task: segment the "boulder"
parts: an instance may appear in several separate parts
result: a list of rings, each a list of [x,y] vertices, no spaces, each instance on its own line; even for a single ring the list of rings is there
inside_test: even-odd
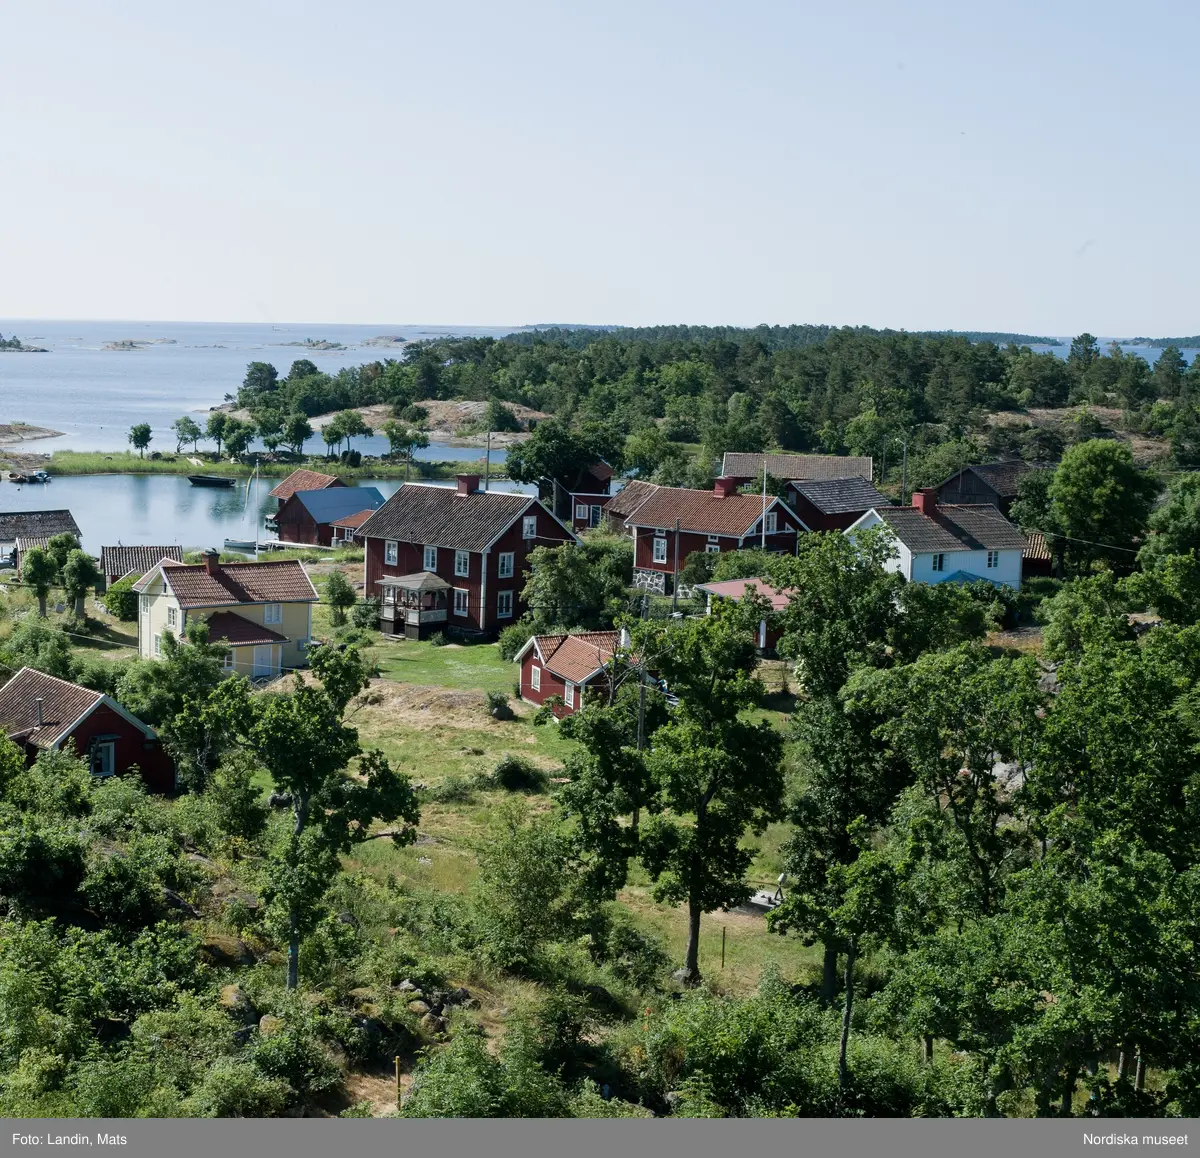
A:
[[[264,1014],[259,1020],[259,1030],[263,1037],[268,1037],[279,1032],[284,1026],[284,1022],[281,1018],[268,1014]]]
[[[286,808],[292,806],[293,800],[291,794],[287,793],[272,792],[268,798],[268,805],[272,808]]]
[[[446,1019],[432,1012],[428,1012],[421,1019],[421,1025],[424,1030],[431,1034],[440,1034],[445,1033],[448,1027],[448,1023]]]
[[[251,1040],[255,1027],[253,1024],[235,1029],[232,1035],[235,1044],[239,1046],[244,1046]]]
[[[409,1011],[419,1016],[427,1015],[431,1012],[431,1008],[424,1000],[412,1000],[408,1002],[407,1007]]]
[[[198,953],[202,961],[211,965],[228,967],[250,965],[255,963],[254,953],[238,938],[215,934],[209,934],[198,945]]]
[[[357,1005],[374,1001],[374,994],[373,990],[367,987],[359,987],[348,991],[347,996]]]
[[[461,1006],[465,1007],[473,1000],[469,991],[464,987],[458,987],[444,994],[444,1004],[452,1006]]]
[[[253,1004],[241,986],[237,984],[230,984],[223,987],[220,991],[218,1001],[219,1005],[236,1018],[247,1023],[252,1023],[259,1020],[259,1015]]]
[[[181,896],[173,890],[164,886],[161,890],[161,898],[168,907],[186,916],[194,919],[200,916],[199,911]]]
[[[360,923],[356,917],[348,911],[343,911],[338,914],[336,918],[338,923],[357,929]]]
[[[403,979],[396,988],[402,992],[414,992],[419,994],[420,991],[418,986],[409,979]]]

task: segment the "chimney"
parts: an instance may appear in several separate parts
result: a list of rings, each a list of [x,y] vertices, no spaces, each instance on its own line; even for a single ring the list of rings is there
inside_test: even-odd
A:
[[[912,506],[926,515],[933,515],[937,509],[937,496],[935,488],[925,488],[912,492]]]
[[[43,727],[45,723],[44,714],[44,701],[42,697],[36,697],[35,702],[37,723],[39,727]]]
[[[628,628],[624,626],[620,628],[618,647],[624,650],[628,650],[631,645],[631,636]]]
[[[730,476],[723,476],[716,479],[714,485],[714,493],[717,498],[726,498],[736,493],[739,481],[736,477]]]
[[[219,560],[219,553],[215,548],[211,548],[203,552],[203,561],[206,572],[210,575],[217,575],[220,569]]]
[[[480,479],[479,474],[460,474],[456,476],[457,480],[457,496],[461,497],[465,497],[478,492]]]

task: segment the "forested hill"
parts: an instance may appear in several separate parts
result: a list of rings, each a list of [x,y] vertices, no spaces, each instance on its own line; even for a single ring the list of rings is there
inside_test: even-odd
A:
[[[604,334],[632,342],[702,342],[721,341],[741,343],[752,339],[771,351],[791,349],[823,343],[832,333],[839,332],[857,335],[899,335],[906,331],[859,326],[804,325],[741,327],[723,326],[663,325],[644,327],[599,326],[540,326],[507,335],[504,340],[527,345],[546,342],[582,349]],[[1057,338],[1016,333],[943,330],[939,331],[917,331],[915,337],[961,337],[973,343],[988,342],[1000,344],[1061,346]]]
[[[1192,336],[1161,338],[1135,337],[1127,340],[1121,344],[1148,347],[1162,349],[1172,346],[1182,349],[1193,349],[1200,348],[1200,335],[1190,335]]]

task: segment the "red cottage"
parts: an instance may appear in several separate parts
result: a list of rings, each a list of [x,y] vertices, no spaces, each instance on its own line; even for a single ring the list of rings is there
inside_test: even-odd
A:
[[[331,487],[346,487],[346,483],[338,477],[306,469],[297,469],[280,482],[269,492],[270,496],[278,498],[280,508],[295,492],[327,489]]]
[[[533,636],[516,655],[514,661],[520,664],[520,681],[521,699],[540,706],[553,696],[559,697],[563,702],[552,709],[557,718],[572,714],[583,706],[585,694],[608,693],[609,665],[619,645],[619,634],[610,630],[567,635],[563,634]]]
[[[891,501],[866,480],[859,476],[834,479],[810,480],[799,479],[788,481],[786,491],[788,503],[811,531],[845,530],[869,510],[889,506]]]
[[[521,616],[526,608],[521,599],[528,554],[538,546],[553,546],[576,539],[572,532],[531,495],[479,490],[478,475],[459,475],[456,487],[406,483],[360,527],[358,534],[365,547],[365,591],[381,598],[381,631],[418,638],[435,631],[489,637]]]
[[[333,545],[335,539],[342,540],[341,527],[336,526],[339,519],[358,518],[362,521],[372,512],[383,505],[383,497],[375,487],[339,486],[315,490],[296,491],[282,501],[276,516],[277,532],[282,541],[327,546]]]
[[[93,775],[100,778],[123,774],[136,766],[149,790],[167,793],[176,789],[175,765],[162,746],[153,729],[136,718],[109,696],[25,667],[0,689],[0,725],[8,737],[24,749],[30,764],[40,751],[64,748],[69,745],[88,762]]]
[[[657,593],[672,594],[675,576],[693,552],[721,553],[759,545],[774,553],[796,553],[799,534],[810,529],[779,497],[738,494],[736,479],[719,478],[712,491],[659,487],[624,520],[634,539],[634,585]]]
[[[604,493],[588,493],[582,492],[570,494],[571,516],[571,529],[577,533],[590,529],[597,528],[602,525],[605,509],[614,496]]]

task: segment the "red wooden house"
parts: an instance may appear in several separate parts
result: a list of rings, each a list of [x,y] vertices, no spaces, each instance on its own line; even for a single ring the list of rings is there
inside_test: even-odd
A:
[[[528,554],[538,546],[552,546],[576,539],[572,532],[531,495],[479,490],[478,475],[459,475],[456,488],[414,483],[405,484],[358,529],[365,548],[365,592],[381,598],[381,631],[412,635],[444,630],[456,634],[490,636],[520,617],[526,608],[521,598]]]
[[[286,542],[331,546],[335,539],[345,540],[339,520],[358,518],[360,525],[369,514],[383,505],[384,498],[376,488],[367,486],[340,486],[313,490],[298,490],[282,501],[276,516],[277,533],[280,539]]]
[[[799,535],[809,529],[791,508],[777,496],[738,494],[736,478],[718,478],[712,491],[658,487],[624,520],[634,539],[634,585],[659,593],[671,594],[675,576],[693,552],[718,553],[759,546],[775,553],[796,553]]]
[[[572,714],[583,706],[585,695],[608,692],[611,662],[619,644],[619,634],[612,630],[573,634],[534,635],[513,658],[520,666],[520,689],[523,700],[540,706],[553,696],[563,701],[552,709],[557,718]]]
[[[167,793],[176,789],[175,765],[153,730],[108,696],[27,667],[22,669],[0,689],[0,728],[25,751],[29,763],[33,763],[39,752],[73,746],[75,752],[87,760],[94,776],[101,777],[124,774],[135,767],[150,790]]]
[[[799,479],[788,481],[786,491],[788,503],[811,531],[845,530],[869,510],[889,506],[891,501],[862,476],[845,478],[807,480]]]
[[[332,487],[343,487],[348,484],[336,476],[301,468],[294,471],[281,481],[269,492],[270,496],[278,498],[280,508],[296,491],[320,490]]]

